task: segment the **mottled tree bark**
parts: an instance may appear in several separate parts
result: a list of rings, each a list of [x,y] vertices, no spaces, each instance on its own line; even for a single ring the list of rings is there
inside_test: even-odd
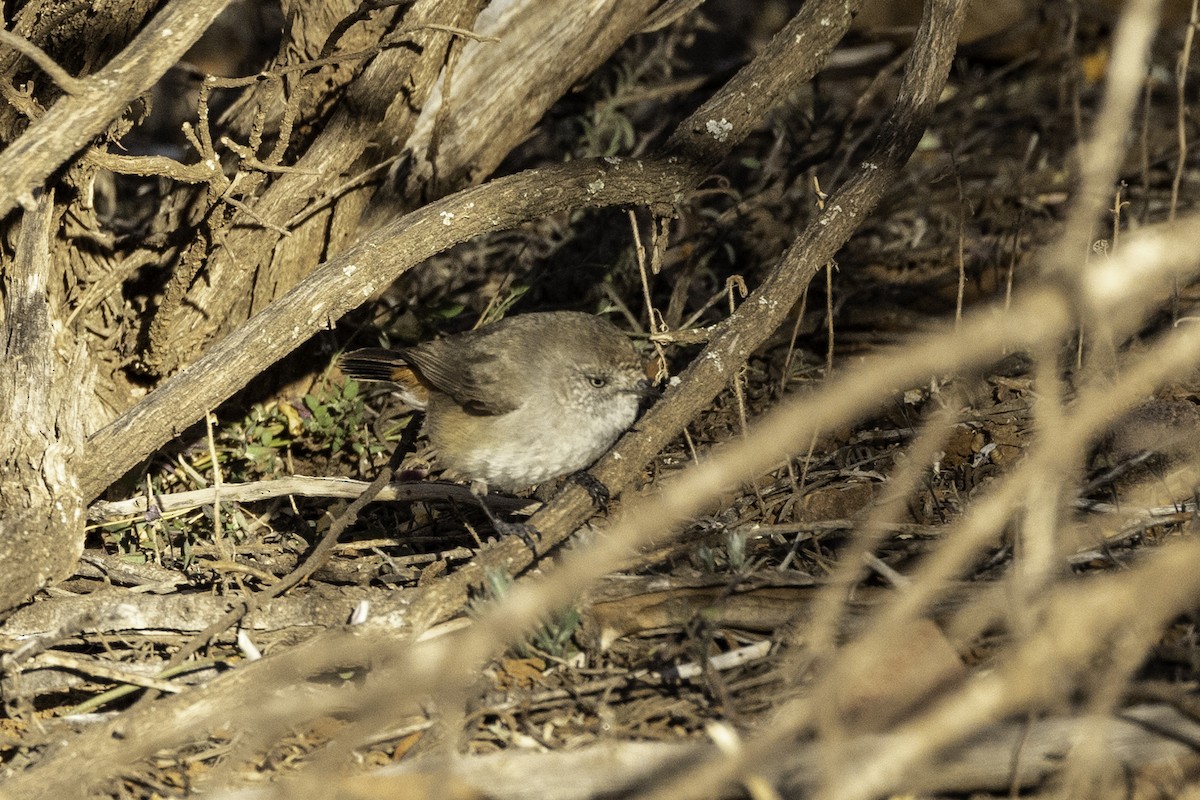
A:
[[[84,439],[80,407],[91,386],[82,351],[76,347],[65,363],[56,346],[62,327],[49,302],[49,286],[52,281],[50,251],[54,238],[53,194],[48,192],[22,218],[15,258],[4,264],[4,337],[0,351],[0,420],[0,564],[3,568],[0,584],[0,611],[11,609],[50,583],[70,575],[83,548],[84,505],[77,472]]]

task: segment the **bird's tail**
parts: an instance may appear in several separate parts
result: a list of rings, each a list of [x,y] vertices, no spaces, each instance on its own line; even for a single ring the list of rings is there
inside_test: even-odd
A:
[[[365,348],[343,354],[339,359],[339,368],[348,376],[358,380],[397,381],[397,371],[410,370],[406,361],[395,351],[382,348]]]
[[[396,384],[405,403],[417,409],[423,409],[428,402],[428,389],[399,352],[382,348],[365,348],[343,354],[339,359],[338,367],[349,377],[359,380],[384,381]]]

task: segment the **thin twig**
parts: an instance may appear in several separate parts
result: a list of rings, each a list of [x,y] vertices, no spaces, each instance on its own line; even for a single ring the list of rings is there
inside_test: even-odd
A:
[[[1191,54],[1197,26],[1200,21],[1200,0],[1192,0],[1187,27],[1176,66],[1176,128],[1177,148],[1176,163],[1171,187],[1170,200],[1167,216],[1169,222],[1177,215],[1179,191],[1183,175],[1188,163],[1187,127],[1190,105],[1187,98],[1186,90]]]
[[[363,493],[349,504],[331,523],[305,560],[290,573],[262,591],[239,602],[218,620],[208,626],[172,655],[167,667],[176,667],[184,663],[216,636],[236,624],[247,614],[306,580],[328,561],[340,536],[357,518],[359,512],[376,497],[389,482],[406,452],[403,441],[393,453],[389,463]],[[407,431],[408,435],[416,436],[415,416]],[[150,691],[139,702],[148,702],[154,698],[154,694]]]
[[[184,687],[155,677],[139,675],[96,660],[55,652],[46,652],[33,661],[30,667],[56,667],[66,669],[108,681],[152,689],[167,693],[179,693]]]
[[[226,483],[221,487],[220,496],[225,502],[246,503],[284,496],[357,498],[362,495],[371,483],[346,478],[294,475],[281,478],[241,483]],[[472,504],[477,502],[467,486],[436,481],[423,481],[410,483],[394,483],[383,487],[375,497],[375,501],[442,502]],[[147,512],[149,500],[143,495],[125,500],[113,501],[97,501],[88,510],[89,519],[104,525],[141,521]],[[215,496],[215,488],[208,488],[155,496],[156,514],[167,515],[180,513],[212,504]],[[537,505],[532,501],[490,493],[485,500],[492,509],[510,511]]]

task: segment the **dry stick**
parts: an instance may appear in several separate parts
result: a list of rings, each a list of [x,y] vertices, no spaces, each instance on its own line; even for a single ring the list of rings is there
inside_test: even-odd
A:
[[[955,311],[955,321],[961,321],[965,294],[966,277],[965,272],[965,219],[968,202],[964,194],[960,169],[952,146],[949,152],[954,175],[957,194],[958,216],[957,260],[958,278]]]
[[[223,502],[248,503],[283,496],[322,497],[356,499],[368,488],[368,482],[348,478],[292,475],[280,478],[242,483],[225,483],[219,492]],[[441,481],[420,481],[390,484],[375,497],[375,501],[432,502],[456,502],[466,505],[476,504],[482,499],[494,510],[512,511],[535,505],[532,501],[495,494],[482,498],[472,495],[468,486]],[[95,502],[88,510],[89,519],[100,525],[141,521],[151,504],[146,494],[124,500]],[[156,495],[154,499],[157,512],[163,515],[175,515],[213,503],[216,493],[213,487],[194,490]]]
[[[33,190],[42,185],[54,171],[82,149],[91,139],[101,134],[131,101],[147,92],[160,77],[195,43],[231,0],[174,0],[155,16],[131,42],[100,71],[83,79],[76,79],[71,94],[60,99],[0,155],[0,219],[19,204],[29,206]]]
[[[89,457],[81,475],[86,498],[94,499],[107,485],[248,383],[254,377],[412,267],[447,248],[477,236],[510,228],[532,219],[570,209],[639,204],[668,212],[735,143],[747,135],[765,112],[782,102],[794,83],[816,74],[824,57],[838,41],[858,3],[824,0],[808,4],[785,30],[785,42],[773,42],[758,59],[680,128],[673,140],[673,155],[657,161],[581,161],[522,173],[459,192],[394,221],[320,267],[187,368],[166,381],[141,402],[89,438]],[[704,120],[714,118],[733,124],[732,132],[709,133]]]
[[[6,45],[16,50],[30,59],[51,78],[60,89],[68,94],[76,94],[84,89],[84,82],[69,74],[46,53],[34,43],[13,32],[0,28],[0,44]]]
[[[173,694],[182,691],[184,687],[156,677],[140,675],[113,666],[97,659],[91,659],[54,651],[50,651],[43,654],[33,661],[29,668],[56,667],[111,682],[152,689],[161,692]]]
[[[409,424],[386,466],[364,491],[333,519],[327,529],[302,563],[286,576],[262,591],[244,599],[173,654],[167,664],[168,668],[180,666],[193,654],[215,637],[267,602],[306,580],[328,561],[341,534],[356,521],[358,515],[365,506],[372,502],[389,483],[403,458],[409,451],[416,434],[415,418]],[[147,693],[142,702],[153,699],[153,693]]]

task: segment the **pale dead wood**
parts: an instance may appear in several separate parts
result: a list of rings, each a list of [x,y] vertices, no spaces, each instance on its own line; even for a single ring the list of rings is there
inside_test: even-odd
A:
[[[92,185],[105,185],[108,170],[118,173],[158,175],[163,186],[173,182],[148,225],[140,247],[122,255],[105,248],[68,248],[62,269],[68,278],[89,295],[99,288],[95,276],[106,275],[99,283],[117,286],[136,275],[127,269],[153,262],[165,274],[175,275],[158,306],[171,306],[203,265],[202,255],[216,242],[233,235],[279,236],[269,211],[255,212],[256,194],[269,177],[266,170],[277,169],[284,153],[297,148],[302,138],[317,135],[315,121],[335,105],[367,61],[356,57],[293,73],[286,70],[311,63],[328,43],[333,27],[360,5],[352,0],[287,0],[281,8],[288,21],[275,63],[258,75],[228,79],[204,78],[201,88],[211,99],[213,90],[227,91],[242,85],[248,87],[213,126],[222,132],[220,152],[193,153],[188,164],[157,156],[127,156],[114,144],[90,147],[68,172],[66,178],[86,196]],[[93,433],[143,396],[136,373],[121,361],[135,331],[147,340],[151,314],[122,314],[110,291],[100,304],[77,305],[77,332],[98,360],[97,403],[85,425]],[[370,50],[390,28],[397,9],[384,10],[353,26],[336,41],[339,47],[357,51]],[[76,199],[67,209],[97,240],[110,234],[91,203]],[[250,209],[213,207],[215,195],[220,196],[231,180],[238,182],[230,202]],[[238,215],[265,221],[262,227],[232,227],[234,209]],[[145,352],[140,370],[153,369],[153,354]],[[206,101],[202,138],[211,141]],[[122,317],[120,326],[110,326],[113,316]],[[237,174],[225,175],[236,166]]]
[[[152,505],[161,513],[166,514],[195,508],[215,502],[218,496],[222,502],[250,502],[284,496],[358,498],[367,488],[370,483],[348,478],[293,475],[277,479],[256,481],[241,484],[225,483],[218,490],[212,487],[184,492],[155,495],[153,499],[142,496],[120,501],[97,501],[88,510],[89,520],[104,523],[145,515]],[[383,488],[373,500],[377,502],[392,501],[415,502],[451,502],[470,507],[483,500],[495,510],[509,512],[535,505],[532,501],[492,494],[482,498],[472,494],[468,486],[440,481],[422,481],[409,483],[393,483]]]
[[[70,75],[63,69],[46,53],[30,41],[10,31],[0,29],[0,44],[13,48],[31,60],[50,77],[60,89],[69,95],[84,90],[82,82]]]
[[[226,673],[196,690],[163,697],[153,704],[125,712],[117,718],[53,740],[37,764],[4,780],[5,797],[14,800],[39,800],[46,797],[80,797],[126,769],[128,765],[159,750],[193,740],[200,728],[188,719],[246,720],[247,709],[253,709],[256,717],[274,716],[280,707],[290,707],[308,693],[297,691],[309,677],[331,674],[354,661],[353,655],[347,661],[344,645],[358,639],[354,631],[340,631],[330,639],[323,636],[288,651],[290,658],[263,658]],[[120,732],[114,735],[113,723]],[[65,727],[57,733],[67,734]]]
[[[168,693],[179,693],[184,687],[152,676],[142,675],[134,671],[124,670],[96,659],[83,658],[50,651],[40,654],[29,666],[33,669],[60,669],[85,675],[107,681],[149,688]]]
[[[329,560],[313,573],[314,580],[335,585],[366,585],[381,579],[389,581],[417,580],[419,568],[440,561],[450,563],[472,558],[474,550],[460,545],[436,551],[406,556],[387,556],[375,552],[378,547],[402,545],[404,540],[394,539],[347,543],[334,549],[344,557]],[[139,592],[168,593],[192,582],[186,573],[151,563],[131,563],[119,557],[85,549],[75,573],[77,577],[98,579],[114,585],[131,587]],[[231,576],[245,575],[269,587],[296,569],[302,559],[298,553],[274,553],[269,545],[251,545],[229,552],[229,547],[201,546],[192,549],[193,554],[201,558],[200,567],[216,573]]]
[[[68,63],[85,75],[99,70],[131,40],[137,27],[163,5],[149,0],[130,0],[117,6],[90,6],[59,0],[35,0],[15,8],[11,19],[6,18],[6,25],[12,33],[30,42],[62,65]],[[26,129],[30,121],[39,118],[63,91],[45,79],[41,68],[26,62],[25,56],[15,49],[0,48],[0,73],[6,77],[0,85],[0,94],[6,102],[0,106],[0,138],[7,144],[17,139]]]
[[[643,631],[681,626],[694,622],[702,615],[707,623],[718,627],[771,633],[784,626],[809,606],[813,593],[812,581],[801,575],[781,572],[737,580],[722,576],[687,577],[683,578],[612,576],[592,587],[580,602],[581,616],[580,640],[605,651],[619,638]]]
[[[334,53],[351,52],[379,53],[379,42],[395,24],[395,9],[382,9],[365,17],[356,13],[363,6],[353,0],[286,0],[280,4],[287,22],[277,55],[262,73],[282,75],[301,70],[300,65],[311,65],[332,47]],[[281,96],[279,85],[269,80],[258,80],[220,117],[219,126],[231,137],[249,140],[257,126],[263,126],[266,134],[279,134],[281,119],[292,98]],[[313,120],[323,106],[332,103],[364,71],[365,59],[339,57],[335,55],[325,61],[316,80],[301,80],[292,85],[290,94],[295,94],[295,116],[298,121]],[[342,23],[352,16],[358,21],[347,29]]]
[[[523,0],[498,4],[480,16],[477,33],[495,38],[496,42],[469,42],[459,58],[443,76],[417,122],[410,141],[415,164],[404,193],[407,202],[419,197],[436,198],[489,177],[513,148],[525,138],[550,105],[603,63],[618,47],[643,26],[656,2],[645,0]]]
[[[138,678],[147,678],[161,682],[167,679],[161,674],[167,671],[164,663],[150,660],[138,662],[123,661],[118,667],[100,663],[92,670],[93,663],[81,662],[78,670],[67,667],[61,668],[46,661],[44,666],[38,663],[18,664],[9,669],[6,689],[12,697],[33,700],[41,696],[89,686],[94,688],[97,683],[111,682],[118,684],[118,691],[129,693],[137,691],[142,682]],[[180,688],[210,679],[219,673],[220,665],[214,662],[191,662],[188,669],[179,671],[173,678],[174,687]],[[94,675],[102,679],[97,681],[87,675]],[[106,675],[102,672],[107,665],[109,669]]]
[[[0,583],[0,610],[7,610],[27,600],[40,588],[69,575],[83,547],[83,506],[77,471],[83,443],[81,404],[91,383],[81,349],[75,349],[64,365],[59,359],[57,333],[62,330],[49,302],[50,283],[56,278],[51,271],[50,247],[54,237],[53,192],[42,194],[35,208],[23,214],[15,257],[4,264],[3,345],[0,350],[0,397],[6,402],[0,434],[0,557],[5,577]]]
[[[206,629],[230,609],[230,602],[220,597],[176,592],[159,595],[114,589],[95,592],[86,596],[53,598],[18,609],[4,624],[5,635],[17,639],[53,637],[56,631],[69,630],[74,635],[88,635],[141,632],[152,633],[192,634]],[[402,594],[391,589],[320,586],[312,591],[293,597],[272,598],[242,618],[241,627],[252,633],[276,632],[290,629],[327,630],[345,623],[357,603],[367,600],[377,624],[388,627],[402,618],[396,613],[406,602]]]
[[[60,99],[38,119],[15,141],[6,148],[0,158],[0,218],[18,205],[31,206],[33,191],[44,184],[49,175],[76,154],[92,139],[101,134],[132,100],[146,92],[199,38],[230,0],[175,0],[153,18],[125,49],[100,71],[80,80],[75,92]]]

